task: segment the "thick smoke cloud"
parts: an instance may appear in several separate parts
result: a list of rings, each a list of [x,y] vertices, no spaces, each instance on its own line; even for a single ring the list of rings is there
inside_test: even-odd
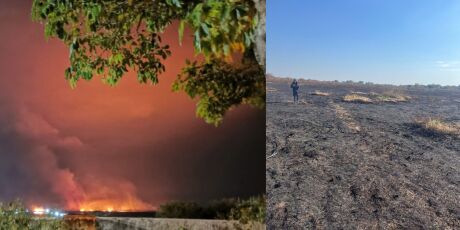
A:
[[[59,154],[72,153],[81,153],[88,150],[78,137],[62,135],[59,130],[54,127],[38,114],[32,112],[25,108],[18,108],[18,110],[9,111],[12,119],[2,125],[1,139],[7,141],[2,143],[2,163],[0,167],[0,173],[7,176],[4,181],[1,197],[14,198],[11,196],[26,197],[28,203],[34,205],[47,204],[74,210],[84,208],[88,210],[105,208],[122,210],[139,209],[149,209],[153,207],[137,198],[136,189],[132,183],[119,178],[99,178],[95,175],[78,178],[72,170],[60,165],[58,159]],[[15,180],[8,180],[8,176]]]
[[[76,147],[79,148],[82,144],[76,137],[64,137],[59,135],[59,131],[53,127],[39,116],[29,111],[25,108],[16,108],[12,106],[2,106],[3,109],[0,124],[2,128],[0,138],[2,140],[0,145],[1,157],[0,165],[1,185],[0,196],[8,199],[12,199],[16,197],[24,197],[29,203],[34,202],[54,203],[56,205],[74,206],[81,197],[81,189],[75,181],[74,175],[67,168],[59,168],[54,149],[60,149],[65,150]]]

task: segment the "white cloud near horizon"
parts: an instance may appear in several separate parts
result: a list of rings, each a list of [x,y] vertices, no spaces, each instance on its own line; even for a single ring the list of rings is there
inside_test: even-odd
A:
[[[444,71],[456,72],[460,71],[460,61],[458,60],[452,60],[450,61],[436,61],[435,63],[439,70]]]

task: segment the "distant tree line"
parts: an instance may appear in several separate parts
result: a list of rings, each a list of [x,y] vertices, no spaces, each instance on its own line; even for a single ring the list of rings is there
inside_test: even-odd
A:
[[[235,198],[216,200],[204,205],[199,204],[195,202],[190,202],[174,201],[161,205],[155,217],[168,218],[176,218],[199,219],[219,219],[238,220],[243,223],[246,223],[250,221],[265,222],[266,202],[264,195],[257,197],[252,197],[248,199],[239,199]]]

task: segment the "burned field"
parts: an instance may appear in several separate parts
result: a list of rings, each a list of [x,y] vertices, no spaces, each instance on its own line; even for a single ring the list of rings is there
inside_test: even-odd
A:
[[[269,78],[267,82],[267,160],[266,173],[268,201],[267,229],[460,229],[460,132],[460,88],[440,89],[431,89],[424,87],[400,87],[308,81],[300,82],[299,103],[293,104],[288,80]],[[369,98],[363,101],[343,100],[351,94]]]

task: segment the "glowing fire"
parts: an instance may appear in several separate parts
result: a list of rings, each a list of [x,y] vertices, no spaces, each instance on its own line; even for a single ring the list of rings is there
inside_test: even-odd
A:
[[[67,195],[66,204],[61,207],[64,210],[70,211],[91,212],[97,211],[110,212],[148,211],[155,210],[155,207],[143,201],[136,196],[135,186],[128,182],[118,182],[112,186],[101,186],[101,183],[90,184],[91,180],[87,180],[86,191],[81,190],[81,193],[71,193]],[[34,205],[31,210],[35,210],[37,214],[49,214],[47,211],[46,206],[38,205]],[[113,182],[105,182],[111,184]]]
[[[43,215],[45,213],[45,209],[41,207],[37,207],[33,208],[33,213],[37,215]]]
[[[101,209],[103,208],[97,209],[96,210],[97,211],[104,211],[111,212],[115,210],[111,207],[107,207],[106,209]],[[95,210],[96,209],[86,209],[82,208],[81,210],[80,208],[80,212],[94,212]],[[124,211],[128,211],[126,210],[116,210],[121,212]]]
[[[96,211],[109,212],[118,212],[141,211],[146,211],[155,210],[155,207],[142,202],[137,202],[137,200],[122,200],[100,199],[102,200],[87,201],[80,203],[80,208],[68,209],[66,210],[78,210],[81,212],[92,212]],[[53,214],[53,210],[48,209],[41,206],[32,206],[31,210],[33,214],[38,215],[44,215]]]
[[[137,211],[145,211],[155,209],[151,206],[142,202],[138,202],[137,200],[118,200],[104,199],[100,199],[102,200],[87,201],[80,203],[80,212],[84,212],[101,211],[111,212],[116,211],[116,212]]]

